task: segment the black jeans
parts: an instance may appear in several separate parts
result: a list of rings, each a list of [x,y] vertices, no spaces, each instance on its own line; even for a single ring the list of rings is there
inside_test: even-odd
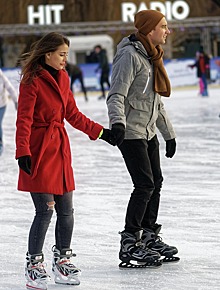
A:
[[[28,251],[30,255],[41,253],[42,251],[45,238],[53,213],[55,207],[57,217],[55,231],[55,240],[56,248],[60,250],[64,248],[70,248],[74,222],[73,209],[73,201],[72,203],[73,191],[65,193],[62,195],[56,195],[44,193],[31,193],[31,196],[34,203],[36,213],[29,233]]]
[[[100,83],[101,87],[102,95],[105,96],[105,90],[104,83],[107,83],[108,87],[109,88],[110,88],[109,75],[109,71],[102,71],[100,78]]]
[[[128,204],[125,222],[125,230],[133,233],[145,228],[151,228],[153,229],[157,219],[160,200],[160,192],[163,179],[160,164],[159,147],[160,146],[156,135],[149,141],[140,139],[130,140],[124,140],[123,142],[119,147],[124,159],[134,185],[134,189],[132,193]]]
[[[78,73],[80,74],[72,75],[71,77],[71,81],[70,88],[73,92],[73,86],[74,82],[78,79],[80,81],[81,87],[85,97],[87,96],[87,91],[84,84],[84,81],[82,73]]]

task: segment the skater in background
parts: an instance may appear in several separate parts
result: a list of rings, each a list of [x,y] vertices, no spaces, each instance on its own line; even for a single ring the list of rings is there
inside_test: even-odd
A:
[[[163,178],[161,170],[158,138],[156,134],[156,126],[166,142],[166,158],[172,158],[176,150],[175,133],[164,107],[161,97],[169,97],[171,89],[169,80],[163,64],[163,51],[161,47],[170,33],[164,15],[154,10],[144,10],[136,13],[134,24],[138,31],[123,39],[117,47],[117,51],[113,61],[111,85],[107,99],[108,113],[113,135],[117,137],[113,140],[120,150],[134,185],[134,189],[128,203],[124,229],[121,233],[121,245],[119,257],[122,262],[119,267],[129,267],[132,259],[147,266],[157,266],[160,255],[165,256],[166,262],[180,259],[174,256],[178,251],[176,247],[165,244],[159,236],[161,225],[157,221],[160,199],[160,194]]]
[[[17,109],[17,93],[15,89],[9,80],[5,75],[1,69],[0,70],[0,156],[2,155],[3,151],[3,130],[2,126],[4,115],[6,110],[7,104],[9,100],[9,96],[11,98],[15,105],[15,109]]]
[[[205,53],[203,47],[201,46],[199,50],[196,54],[196,60],[194,64],[188,66],[191,68],[192,68],[196,67],[197,71],[197,76],[199,79],[199,91],[200,95],[204,97],[208,97],[208,82],[210,79],[210,60],[209,56]]]
[[[102,139],[110,143],[111,132],[88,118],[80,112],[76,105],[70,86],[69,78],[65,68],[68,54],[69,40],[63,35],[53,32],[46,35],[33,45],[30,52],[25,55],[21,73],[21,78],[16,127],[16,158],[20,167],[18,183],[18,190],[29,192],[35,207],[35,216],[30,229],[28,243],[28,251],[26,257],[27,262],[25,272],[27,282],[26,289],[47,289],[47,282],[50,278],[44,267],[43,247],[45,238],[54,210],[57,215],[55,233],[55,244],[52,248],[53,256],[52,268],[56,283],[61,284],[75,285],[80,283],[78,277],[80,270],[71,263],[70,259],[73,255],[71,247],[71,241],[74,221],[73,208],[73,190],[75,189],[69,140],[64,123],[64,119],[73,127],[88,135],[91,140]]]
[[[105,88],[104,86],[105,82],[108,86],[108,88],[110,87],[109,76],[110,71],[107,54],[105,49],[102,48],[101,45],[97,45],[94,47],[94,51],[97,57],[99,64],[95,71],[96,73],[99,72],[101,73],[100,78],[100,83],[102,94],[98,99],[100,100],[106,98],[105,93]]]
[[[71,81],[70,82],[70,88],[74,93],[73,88],[74,82],[78,79],[80,82],[82,90],[84,94],[85,101],[88,101],[87,92],[84,83],[83,73],[80,67],[74,64],[67,62],[66,67],[66,69],[69,75]]]

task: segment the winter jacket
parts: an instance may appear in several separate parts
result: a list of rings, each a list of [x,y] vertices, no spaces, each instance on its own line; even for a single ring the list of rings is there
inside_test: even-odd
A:
[[[107,100],[108,111],[110,122],[110,127],[116,123],[122,123],[126,128],[125,139],[145,139],[150,140],[155,136],[157,127],[165,140],[168,140],[176,137],[174,130],[168,118],[159,94],[153,91],[153,68],[149,58],[141,42],[137,41],[132,41],[126,36],[117,47],[117,51],[113,61],[111,81],[111,86]]]
[[[200,55],[198,60],[196,61],[194,65],[190,66],[192,67],[196,67],[197,69],[197,76],[198,78],[202,77],[203,74],[205,74],[206,78],[209,79],[210,79],[210,58],[206,55]]]
[[[75,188],[74,181],[69,140],[65,127],[64,118],[73,127],[87,134],[93,140],[97,139],[103,127],[92,121],[79,111],[77,107],[72,93],[69,88],[69,78],[67,72],[63,70],[58,71],[56,82],[49,72],[43,69],[37,78],[34,79],[32,84],[20,84],[20,91],[18,103],[16,139],[16,158],[26,155],[30,155],[32,163],[30,176],[20,169],[18,184],[18,190],[33,192],[57,194],[61,195],[65,192],[69,192]]]
[[[17,95],[18,95],[16,91],[11,83],[8,79],[4,74],[0,68],[0,108],[6,106],[8,102],[8,97],[10,96],[15,104],[17,103]]]

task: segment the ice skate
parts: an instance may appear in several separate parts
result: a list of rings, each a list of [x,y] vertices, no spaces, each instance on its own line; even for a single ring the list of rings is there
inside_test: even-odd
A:
[[[121,235],[121,246],[119,254],[119,258],[122,262],[119,265],[120,268],[145,268],[147,267],[152,268],[156,268],[162,265],[160,261],[159,262],[160,256],[160,254],[145,247],[141,240],[142,231],[137,232],[134,234],[124,231],[120,233]]]
[[[33,255],[29,255],[27,252],[26,261],[27,259],[25,270],[25,276],[27,280],[26,287],[27,289],[42,290],[46,290],[47,288],[47,283],[50,279],[50,277],[47,273],[44,267],[43,260],[44,262],[44,257],[42,253],[41,254]]]
[[[54,257],[53,255],[52,269],[54,276],[55,283],[59,284],[72,285],[79,285],[80,283],[78,276],[80,275],[81,271],[81,270],[77,268],[74,264],[71,263],[70,259],[73,255],[74,256],[71,249],[62,249],[60,252],[54,245],[52,249]]]
[[[153,251],[154,251],[158,252],[161,256],[162,259],[160,260],[164,263],[169,262],[177,262],[181,259],[179,257],[175,256],[178,252],[177,248],[173,246],[170,246],[166,244],[161,240],[163,239],[152,230],[148,229],[144,229],[142,237],[142,239],[145,245]]]
[[[102,95],[98,97],[98,100],[105,100],[105,95]]]

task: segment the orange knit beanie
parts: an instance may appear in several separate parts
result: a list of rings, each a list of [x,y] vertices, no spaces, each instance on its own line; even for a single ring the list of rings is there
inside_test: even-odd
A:
[[[163,17],[165,17],[161,12],[154,10],[141,10],[143,11],[139,11],[135,16],[134,24],[138,31],[143,34],[146,35],[153,30]]]

